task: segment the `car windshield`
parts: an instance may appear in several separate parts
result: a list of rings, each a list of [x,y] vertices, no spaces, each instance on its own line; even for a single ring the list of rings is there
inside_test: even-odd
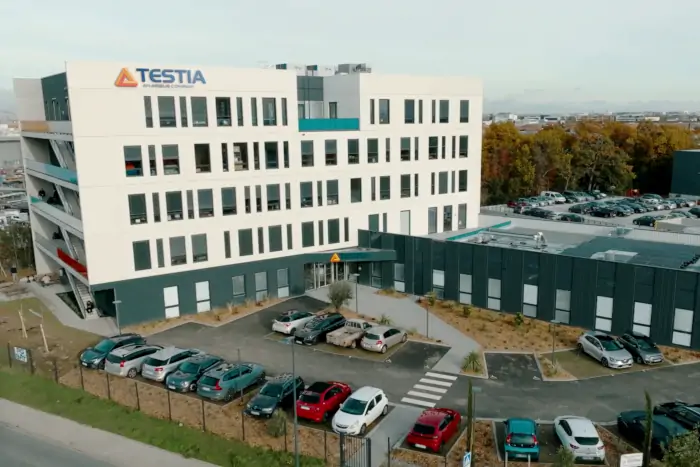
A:
[[[289,315],[284,315],[286,316],[282,316],[277,319],[278,322],[283,322],[283,323],[292,321],[291,320],[291,316]]]
[[[606,351],[614,351],[622,349],[622,346],[615,340],[611,338],[599,338],[599,340],[601,344]]]
[[[370,333],[367,333],[365,336],[366,339],[371,340],[379,340],[380,338],[378,335]]]
[[[190,362],[184,362],[184,363],[180,365],[179,370],[180,371],[187,374],[196,374],[198,373],[200,368],[197,364]]]
[[[316,404],[320,402],[320,395],[315,393],[302,393],[302,394],[300,398],[301,402],[303,402],[311,404]]]
[[[213,386],[217,385],[219,380],[217,378],[209,376],[204,376],[199,382],[200,385]]]
[[[121,363],[121,362],[123,359],[123,357],[112,354],[109,354],[106,359],[108,362],[113,363]]]
[[[349,398],[343,405],[340,410],[343,412],[353,415],[363,415],[368,401],[363,401],[351,398]]]
[[[416,423],[414,426],[412,431],[415,433],[425,435],[430,435],[434,434],[435,430],[435,427],[419,423]]]
[[[648,351],[652,350],[656,350],[656,346],[650,341],[646,339],[640,338],[638,338],[637,341],[639,345],[639,348],[643,350],[648,350]]]
[[[107,339],[103,340],[93,348],[99,352],[105,353],[110,352],[115,346],[115,342],[112,341],[112,340]]]
[[[146,360],[144,364],[148,366],[156,366],[154,367],[165,365],[167,361],[157,359],[151,357]]]
[[[261,395],[271,397],[279,397],[282,393],[282,386],[277,384],[267,384],[261,389],[260,393]]]
[[[580,445],[585,446],[594,446],[598,444],[599,440],[597,437],[574,437],[575,441]]]
[[[316,330],[321,329],[323,325],[325,320],[323,319],[319,319],[317,320],[313,320],[308,323],[306,327],[311,330]]]
[[[530,434],[511,433],[510,438],[510,444],[523,445],[534,445],[534,436]]]

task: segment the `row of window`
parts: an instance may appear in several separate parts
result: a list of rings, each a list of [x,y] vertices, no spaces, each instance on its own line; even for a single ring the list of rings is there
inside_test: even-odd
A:
[[[290,168],[290,153],[289,142],[252,142],[252,168],[259,171],[262,163],[267,171],[282,168]],[[452,158],[468,158],[469,139],[467,135],[452,136],[450,140],[445,136],[428,138],[427,156],[429,160],[446,159],[449,151]],[[251,168],[248,142],[220,143],[222,172],[237,171],[246,171]],[[301,141],[301,167],[313,167],[317,165],[336,166],[339,162],[338,140],[324,140],[323,160],[319,161],[316,156],[316,142],[312,140]],[[126,177],[139,177],[144,175],[146,168],[143,155],[142,146],[124,146],[123,150]],[[161,145],[162,169],[164,175],[176,175],[181,173],[179,145]],[[208,143],[194,143],[194,164],[196,173],[211,173],[215,170],[212,163],[212,146]],[[400,161],[419,160],[420,141],[418,137],[400,137]],[[380,162],[380,138],[368,138],[365,142],[364,149],[365,161],[370,164]],[[347,164],[360,164],[361,158],[360,139],[347,139]],[[158,176],[156,145],[147,145],[148,156],[147,171],[152,176]],[[386,163],[391,161],[391,138],[384,138],[384,149]]]
[[[248,214],[292,209],[292,192],[291,183],[220,188],[221,216],[235,215],[241,212]],[[165,192],[165,206],[168,221],[213,217],[215,213],[213,189],[185,190],[185,203],[182,190]],[[314,182],[310,181],[300,182],[298,203],[300,208],[327,206],[338,205],[341,200],[339,179],[322,181],[316,181],[314,194]],[[468,170],[431,173],[431,195],[439,195],[467,191]],[[142,193],[128,195],[130,224],[148,224],[147,194]],[[370,180],[370,201],[389,200],[392,192],[390,176],[373,177]],[[419,197],[419,174],[400,174],[400,198]],[[350,178],[349,183],[349,203],[363,203],[363,178]],[[162,218],[160,193],[151,193],[152,200],[153,222],[160,222]],[[239,211],[239,192],[238,187],[243,189],[243,209]]]
[[[370,124],[387,124],[391,123],[391,99],[370,99]],[[403,116],[405,124],[423,124],[423,115],[424,101],[421,99],[417,100],[413,99],[405,99],[403,107]],[[431,123],[450,123],[450,101],[445,99],[437,100],[433,99],[431,102]],[[468,123],[470,107],[469,100],[459,100],[459,123]],[[378,107],[378,118],[376,116]],[[416,101],[418,105],[416,110]]]
[[[158,111],[158,127],[164,128],[190,127],[188,112],[188,100],[187,96],[181,96],[177,99],[173,96],[157,96],[156,100]],[[235,118],[237,126],[244,126],[245,118],[245,105],[242,97],[235,97],[235,115],[233,110],[231,97],[215,97],[214,102],[216,117],[216,127],[231,127]],[[252,97],[249,101],[250,122],[251,126],[258,126],[260,122],[258,116],[262,109],[262,126],[278,126],[278,115],[277,98],[260,98]],[[207,97],[189,97],[189,104],[191,108],[192,127],[209,127],[209,122]],[[154,128],[153,107],[152,96],[144,96],[144,108],[146,128]],[[287,98],[279,98],[280,103],[281,125],[288,126],[287,109]],[[261,109],[257,104],[261,101]]]
[[[454,220],[453,205],[445,205],[442,209],[442,232],[449,232],[454,230]],[[433,234],[438,232],[438,207],[428,207],[428,234]],[[457,205],[457,230],[465,229],[467,221],[467,203]]]

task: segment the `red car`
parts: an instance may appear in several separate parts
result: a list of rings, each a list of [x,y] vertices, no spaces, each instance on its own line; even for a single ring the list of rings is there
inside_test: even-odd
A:
[[[406,439],[407,444],[419,449],[429,450],[438,453],[442,450],[443,446],[448,443],[451,438],[459,432],[461,423],[461,415],[457,412],[453,410],[445,408],[434,408],[425,410],[418,418]]]
[[[508,201],[507,206],[512,208],[515,207],[528,207],[532,205],[530,201],[525,198],[517,198],[519,199],[515,200]]]
[[[317,422],[327,421],[331,415],[337,411],[342,404],[350,395],[352,391],[348,384],[337,382],[315,382],[308,387],[301,395],[297,403],[297,417]]]

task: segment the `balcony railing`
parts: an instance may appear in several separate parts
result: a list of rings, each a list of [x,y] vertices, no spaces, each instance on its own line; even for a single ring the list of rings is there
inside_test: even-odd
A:
[[[47,218],[58,225],[62,224],[78,237],[83,238],[82,225],[81,220],[67,213],[59,206],[50,204],[34,196],[30,196],[30,202],[32,207],[44,217]]]
[[[73,184],[77,185],[78,183],[77,173],[73,171],[49,164],[41,163],[35,160],[25,159],[25,166],[27,170],[31,170]]]
[[[300,132],[331,131],[358,131],[360,128],[359,118],[323,119],[319,118],[313,119],[300,119],[298,122],[298,127]]]
[[[20,121],[20,127],[22,132],[55,134],[59,134],[72,135],[72,121]]]

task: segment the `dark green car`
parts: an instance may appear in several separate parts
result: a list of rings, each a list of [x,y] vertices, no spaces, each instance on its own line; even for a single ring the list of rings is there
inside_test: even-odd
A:
[[[195,392],[197,388],[197,381],[203,376],[205,372],[223,361],[222,358],[206,354],[202,354],[191,358],[181,364],[176,371],[167,376],[165,383],[167,389],[178,392]]]
[[[115,349],[134,344],[143,345],[146,341],[142,336],[132,333],[126,333],[105,338],[93,347],[89,347],[83,350],[79,356],[79,362],[83,367],[95,369],[104,369],[106,356]]]
[[[295,396],[295,388],[297,400],[305,389],[305,384],[301,377],[294,379],[291,374],[284,374],[270,380],[263,386],[259,392],[247,405],[245,413],[252,416],[269,418],[279,408],[288,408],[293,406],[296,402]]]

